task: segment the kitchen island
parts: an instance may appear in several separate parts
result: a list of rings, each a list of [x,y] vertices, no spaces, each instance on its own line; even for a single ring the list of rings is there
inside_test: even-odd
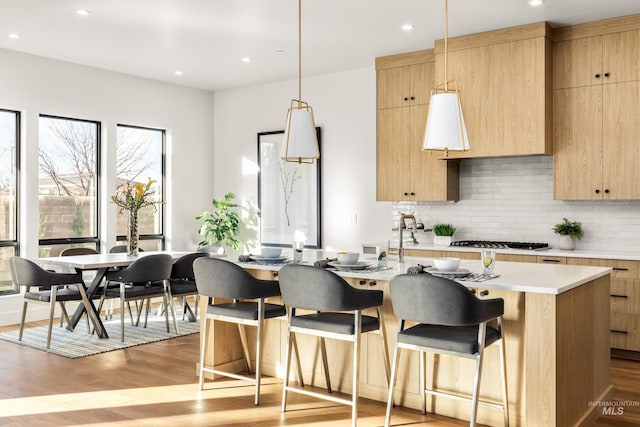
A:
[[[462,282],[484,298],[502,297],[505,301],[504,328],[507,359],[508,391],[511,425],[534,426],[565,426],[586,423],[596,406],[591,403],[605,399],[611,389],[609,369],[609,268],[508,262],[497,262],[494,271],[501,276],[485,282]],[[357,288],[380,289],[385,292],[383,311],[389,347],[393,348],[397,326],[388,291],[390,280],[414,264],[430,265],[430,259],[408,257],[403,265],[390,261],[390,270],[337,272]],[[427,361],[427,385],[436,384],[438,388],[449,392],[470,393],[473,380],[473,362],[450,357],[429,355]],[[364,338],[361,355],[360,396],[385,402],[388,390],[382,360],[382,348],[378,334],[367,334]],[[418,375],[418,357],[416,352],[403,352],[400,357],[396,404],[417,409],[421,408]],[[243,366],[242,355],[235,326],[218,324],[213,329],[215,349],[209,353],[215,356],[216,364],[241,371]],[[281,378],[285,351],[286,321],[267,321],[263,373]],[[350,347],[345,343],[327,341],[331,379],[334,389],[347,392],[351,389]],[[316,340],[310,337],[298,337],[305,383],[325,386]],[[489,347],[486,354],[481,385],[481,397],[499,402],[501,394],[497,348]],[[428,411],[468,420],[469,403],[430,396],[428,403]],[[275,279],[280,266],[238,263],[258,278]],[[478,422],[490,425],[502,425],[501,410],[480,406],[478,413]],[[461,266],[475,272],[482,271],[480,261],[462,261]]]

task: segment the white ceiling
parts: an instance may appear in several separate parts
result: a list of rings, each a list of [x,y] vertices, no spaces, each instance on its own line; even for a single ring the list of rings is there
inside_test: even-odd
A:
[[[0,0],[0,47],[33,54],[202,89],[216,90],[297,78],[297,0]],[[302,0],[303,77],[351,69],[373,66],[375,57],[433,47],[433,41],[444,37],[444,0]],[[546,0],[543,6],[536,8],[529,7],[526,0],[449,0],[449,37],[547,20],[553,27],[640,13],[640,0]],[[408,34],[399,28],[406,23],[413,23],[416,29]],[[92,13],[84,18],[76,14],[77,9],[87,9]],[[11,39],[6,35],[13,32],[19,35],[19,39]],[[250,64],[240,61],[245,56],[252,58]],[[184,73],[180,77],[173,73],[178,69]]]

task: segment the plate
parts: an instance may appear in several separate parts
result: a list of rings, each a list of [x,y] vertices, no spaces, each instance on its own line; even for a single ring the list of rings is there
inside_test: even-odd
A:
[[[259,264],[269,265],[270,264],[277,264],[284,263],[287,259],[287,257],[282,257],[268,258],[260,256],[252,256],[249,258]]]
[[[340,270],[359,270],[364,269],[370,266],[370,264],[365,262],[359,262],[355,264],[342,264],[338,262],[332,261],[333,262],[328,262],[328,265],[332,267],[336,268]]]
[[[465,277],[471,274],[468,269],[459,269],[455,271],[441,271],[434,267],[426,268],[425,271],[435,276],[450,278],[458,278]]]

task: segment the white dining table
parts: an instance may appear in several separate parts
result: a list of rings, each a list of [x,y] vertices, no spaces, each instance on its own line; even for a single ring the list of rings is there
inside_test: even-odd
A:
[[[94,325],[96,333],[99,338],[108,338],[108,334],[100,318],[100,314],[93,302],[93,300],[105,275],[109,269],[117,267],[126,267],[138,259],[147,256],[155,254],[169,254],[175,259],[187,254],[191,252],[177,251],[147,251],[140,252],[138,256],[130,256],[126,253],[106,253],[69,256],[47,257],[32,259],[45,269],[50,269],[81,272],[88,271],[96,271],[95,275],[86,289],[87,300],[77,308],[69,322],[67,329],[73,331],[85,310],[92,310],[89,316]]]

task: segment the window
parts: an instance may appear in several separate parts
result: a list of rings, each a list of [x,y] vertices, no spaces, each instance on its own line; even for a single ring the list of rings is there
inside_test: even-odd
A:
[[[39,124],[40,138],[39,163],[39,241],[40,245],[39,256],[57,256],[63,248],[82,246],[98,247],[98,195],[100,136],[100,123],[90,121],[41,115]]]
[[[165,149],[165,131],[161,130],[123,125],[117,125],[117,157],[116,174],[117,186],[129,181],[146,184],[149,179],[154,180],[153,188],[158,201],[164,201]],[[145,250],[159,250],[164,249],[164,203],[159,205],[146,207],[140,210],[139,219],[140,247]],[[127,214],[118,212],[116,226],[117,241],[126,241]]]
[[[17,213],[19,164],[19,142],[20,116],[19,112],[0,109],[0,294],[16,293],[20,291],[12,283],[8,260],[10,257],[18,254],[18,217]]]

